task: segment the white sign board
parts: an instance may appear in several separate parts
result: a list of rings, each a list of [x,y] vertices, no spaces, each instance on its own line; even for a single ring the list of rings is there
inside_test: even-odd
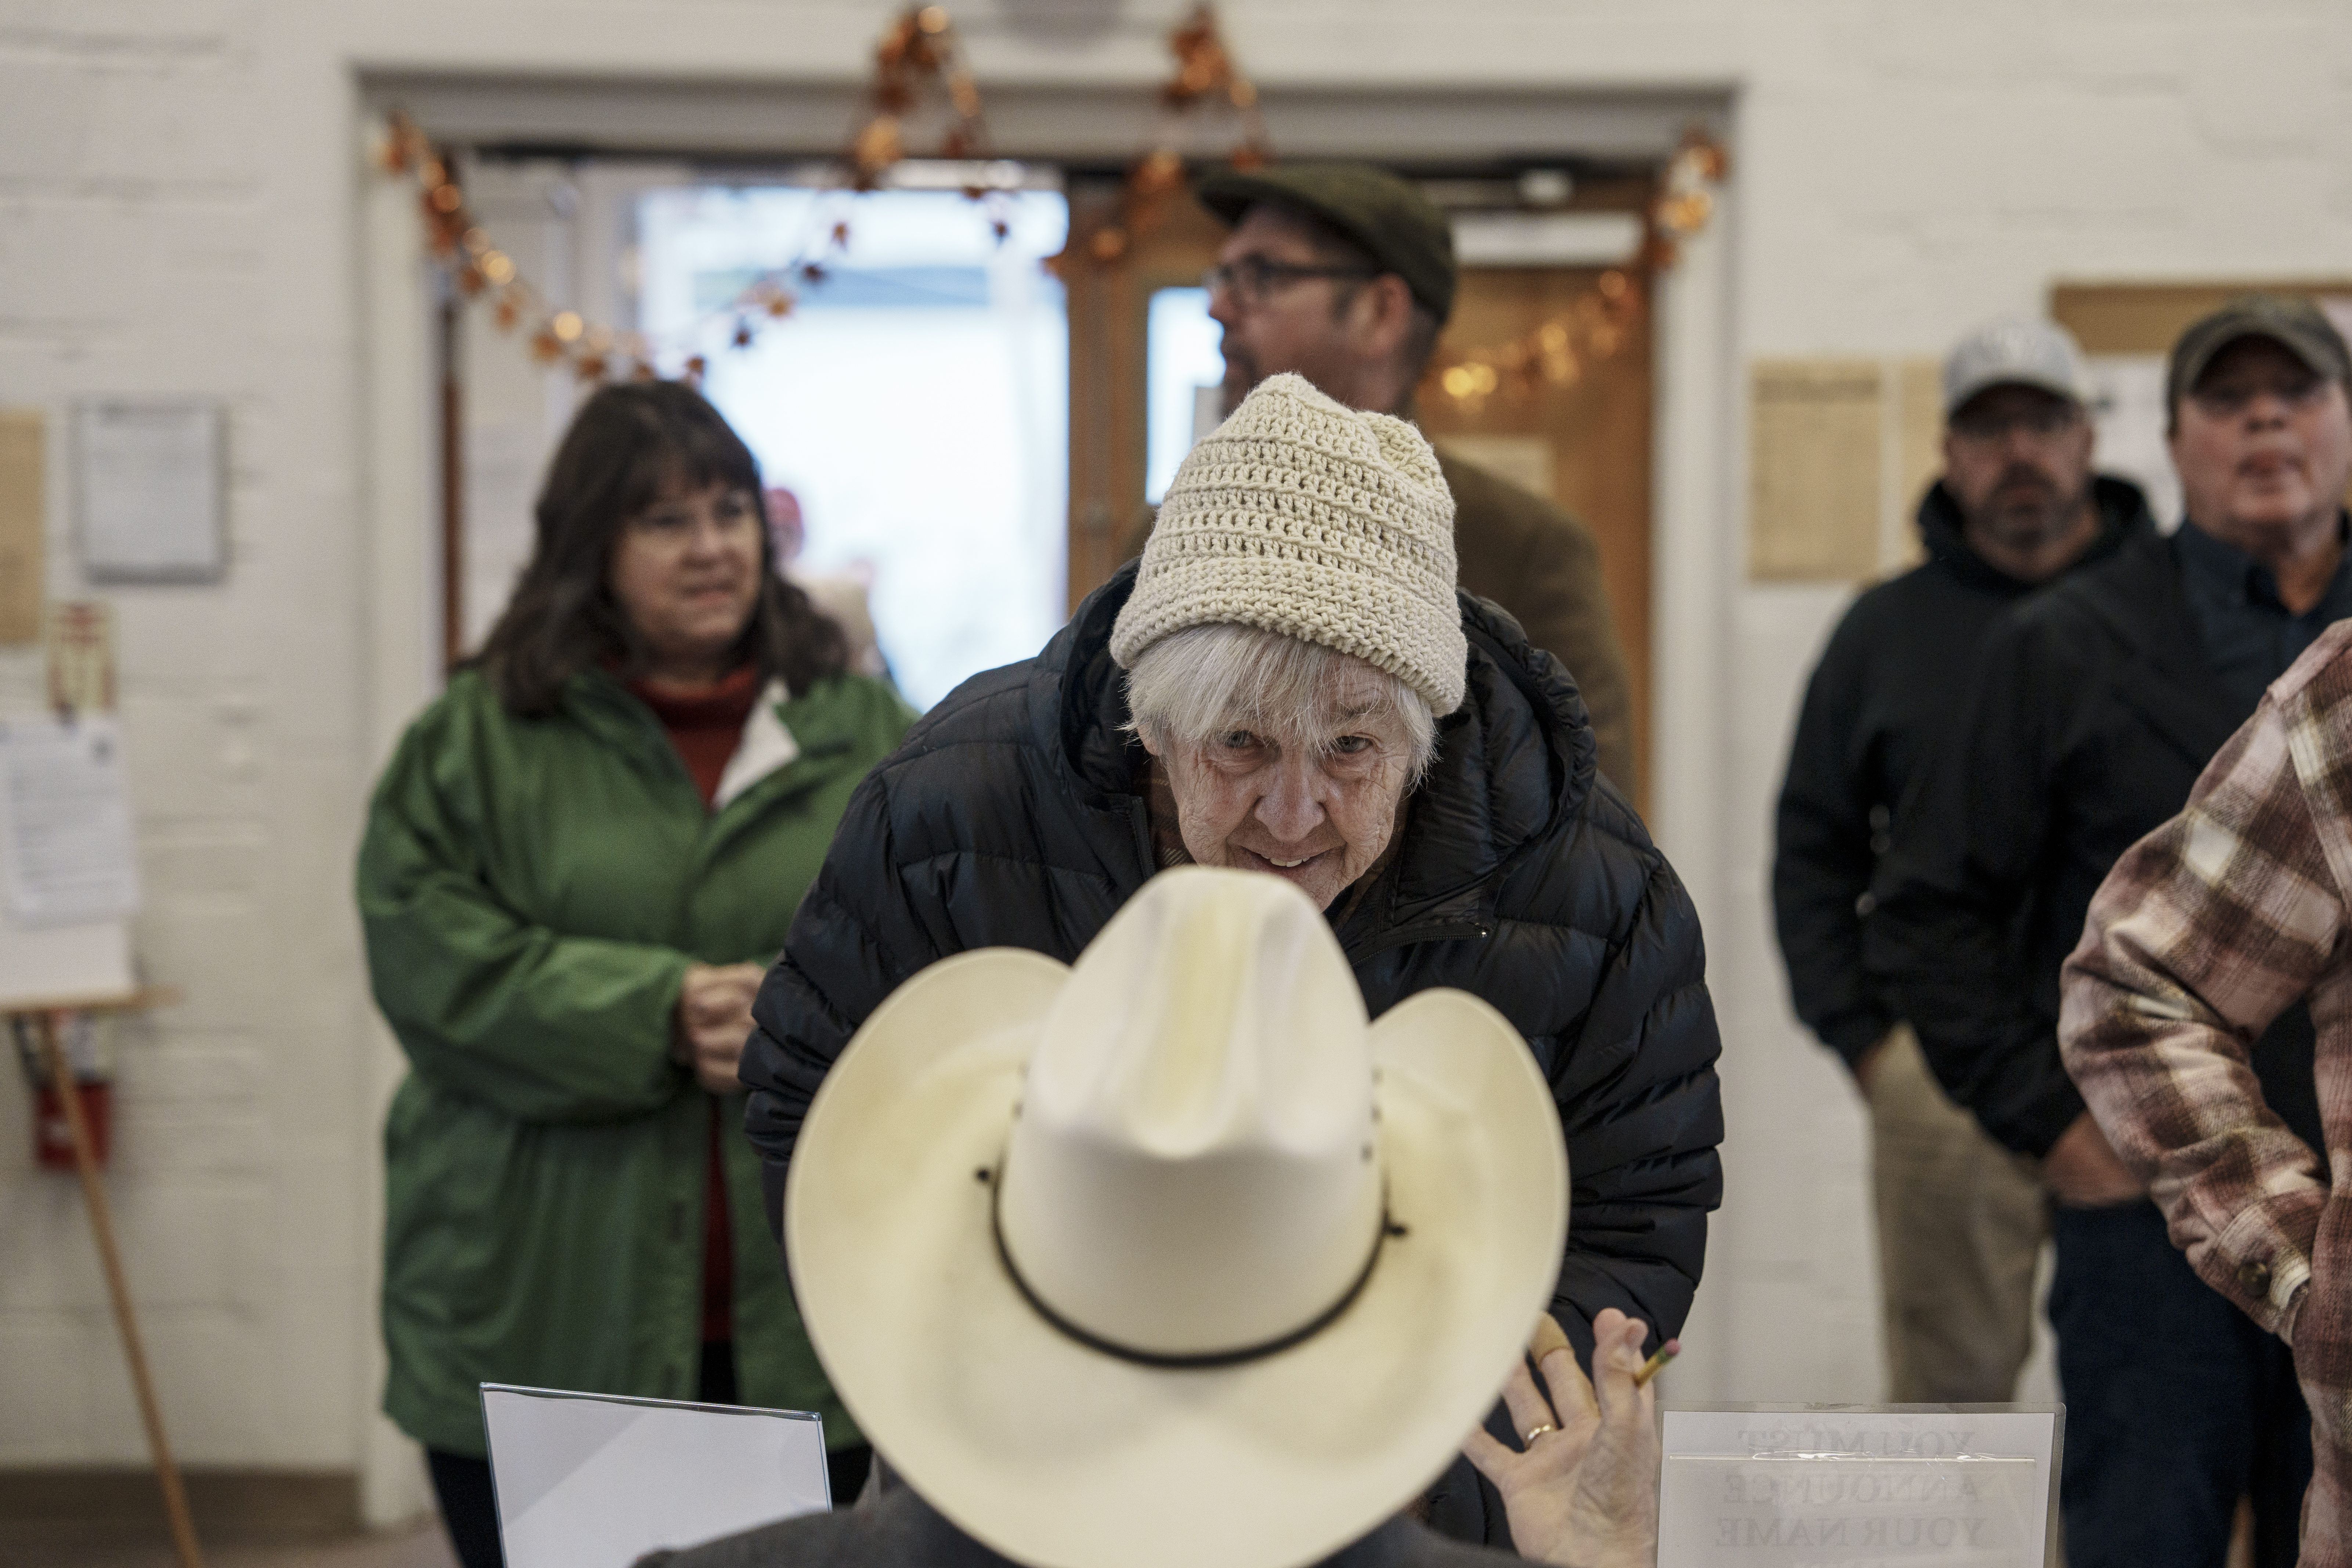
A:
[[[42,717],[0,721],[0,829],[8,839],[4,859],[9,913],[26,926],[58,926],[119,919],[134,913],[140,897],[118,726],[109,715],[88,715],[71,721]]]
[[[76,490],[85,569],[100,581],[213,581],[226,567],[224,425],[220,405],[208,399],[100,400],[79,404],[74,413]]]
[[[647,1552],[694,1544],[831,1505],[822,1422],[814,1414],[635,1399],[484,1384],[482,1395],[505,1560],[509,1568],[626,1568]]]
[[[2182,492],[2167,441],[2166,359],[2159,355],[2089,355],[2085,368],[2092,385],[2091,404],[2095,433],[2094,465],[2098,471],[2119,475],[2141,486],[2159,528],[2168,532],[2178,527],[2182,516]]]
[[[2057,1411],[2009,1407],[1933,1410],[1816,1406],[1781,1410],[1667,1411],[1664,1417],[1658,1568],[1827,1568],[1833,1564],[1930,1563],[1969,1568],[2044,1568],[2050,1559],[2060,1419]]]

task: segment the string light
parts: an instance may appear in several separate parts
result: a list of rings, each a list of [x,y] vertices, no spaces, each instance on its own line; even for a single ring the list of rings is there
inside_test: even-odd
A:
[[[1591,363],[1610,358],[1626,342],[1648,306],[1649,280],[1676,263],[1680,246],[1703,231],[1714,213],[1713,187],[1727,175],[1728,162],[1725,149],[1701,128],[1686,130],[1645,211],[1642,243],[1629,267],[1608,269],[1569,306],[1513,341],[1470,349],[1442,348],[1423,374],[1423,397],[1442,396],[1465,413],[1474,414],[1499,391],[1524,401],[1546,387],[1573,385]]]
[[[794,284],[814,286],[826,277],[826,264],[848,251],[849,222],[837,218],[786,265],[762,271],[734,297],[686,329],[676,344],[657,345],[642,333],[620,331],[588,322],[576,309],[551,307],[477,219],[446,158],[405,112],[389,114],[378,157],[386,174],[415,181],[428,251],[466,299],[488,298],[493,323],[500,333],[518,334],[533,361],[546,367],[566,366],[583,383],[652,377],[660,349],[694,348],[712,323],[730,320],[730,346],[741,351],[755,346],[760,324],[785,321],[795,308]],[[982,99],[948,11],[933,5],[907,9],[877,45],[867,116],[850,137],[844,161],[847,188],[862,193],[878,188],[891,168],[908,157],[909,122],[944,121],[936,155],[959,163],[987,159]],[[989,203],[991,229],[1001,243],[1010,233],[1003,195],[1003,177],[965,189],[971,199]],[[683,362],[687,379],[698,382],[708,370],[707,356],[693,352]],[[1018,166],[1005,166],[1017,184]]]
[[[1150,150],[1131,165],[1123,187],[1118,219],[1094,230],[1086,242],[1085,254],[1095,263],[1112,267],[1126,259],[1135,242],[1160,225],[1170,201],[1187,185],[1186,160],[1180,148],[1187,121],[1229,115],[1235,121],[1234,141],[1225,157],[1233,168],[1247,170],[1262,166],[1271,159],[1271,150],[1258,106],[1258,90],[1240,68],[1224,40],[1213,6],[1203,3],[1167,36],[1175,68],[1158,95],[1160,112]],[[1065,257],[1047,262],[1059,273]]]

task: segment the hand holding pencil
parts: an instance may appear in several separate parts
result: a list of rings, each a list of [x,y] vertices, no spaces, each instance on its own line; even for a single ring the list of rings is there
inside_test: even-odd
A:
[[[1514,1542],[1523,1557],[1574,1568],[1649,1568],[1655,1556],[1659,1464],[1654,1394],[1645,1384],[1679,1347],[1673,1341],[1646,1364],[1640,1354],[1648,1327],[1612,1308],[1594,1318],[1594,1378],[1587,1381],[1561,1329],[1549,1315],[1539,1319],[1527,1357],[1515,1365],[1502,1393],[1524,1447],[1515,1451],[1482,1429],[1472,1432],[1463,1451],[1503,1496]],[[1539,1390],[1528,1366],[1532,1359],[1546,1388]]]

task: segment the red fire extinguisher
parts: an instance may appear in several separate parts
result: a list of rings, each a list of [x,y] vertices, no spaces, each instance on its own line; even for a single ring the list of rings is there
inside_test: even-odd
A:
[[[113,1065],[113,1016],[108,1013],[63,1012],[51,1015],[91,1140],[93,1156],[100,1166],[107,1163],[110,1142],[110,1093]],[[70,1172],[77,1166],[60,1086],[51,1082],[38,1035],[38,1017],[16,1014],[10,1020],[17,1052],[34,1093],[33,1142],[36,1163],[41,1168]]]

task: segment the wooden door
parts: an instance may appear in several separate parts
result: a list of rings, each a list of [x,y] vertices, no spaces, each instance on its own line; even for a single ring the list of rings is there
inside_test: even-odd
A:
[[[1071,464],[1068,595],[1071,609],[1139,552],[1150,527],[1151,512],[1145,501],[1148,309],[1155,290],[1196,285],[1224,241],[1224,227],[1185,192],[1172,193],[1142,232],[1131,234],[1121,255],[1106,260],[1094,252],[1095,237],[1122,222],[1122,189],[1116,180],[1072,181],[1069,189],[1071,237],[1061,269],[1069,297]]]
[[[1651,319],[1646,310],[1633,315],[1612,353],[1580,361],[1573,381],[1541,383],[1531,395],[1499,391],[1473,403],[1456,402],[1433,384],[1423,384],[1417,405],[1419,423],[1436,445],[1552,500],[1584,521],[1596,536],[1616,629],[1628,663],[1639,785],[1635,805],[1646,813],[1651,783],[1652,604],[1651,514],[1653,383]],[[1566,311],[1599,282],[1603,268],[1465,268],[1444,342],[1466,349],[1517,342]]]
[[[1649,315],[1633,313],[1613,353],[1581,362],[1576,378],[1522,395],[1500,390],[1475,405],[1455,403],[1433,386],[1423,387],[1416,415],[1432,440],[1555,501],[1585,521],[1596,535],[1616,626],[1630,668],[1636,752],[1643,765],[1637,806],[1647,809],[1652,680],[1650,540],[1653,342]],[[1147,310],[1155,289],[1195,284],[1223,242],[1224,226],[1185,195],[1171,197],[1148,232],[1131,236],[1125,254],[1108,262],[1092,252],[1093,235],[1120,220],[1117,183],[1072,180],[1070,242],[1062,270],[1069,296],[1071,436],[1069,601],[1072,607],[1139,551],[1152,517],[1145,501]],[[1600,267],[1465,268],[1439,357],[1454,345],[1467,350],[1516,341],[1572,307],[1601,278]],[[1624,181],[1596,188],[1578,207],[1639,210],[1648,182]]]

